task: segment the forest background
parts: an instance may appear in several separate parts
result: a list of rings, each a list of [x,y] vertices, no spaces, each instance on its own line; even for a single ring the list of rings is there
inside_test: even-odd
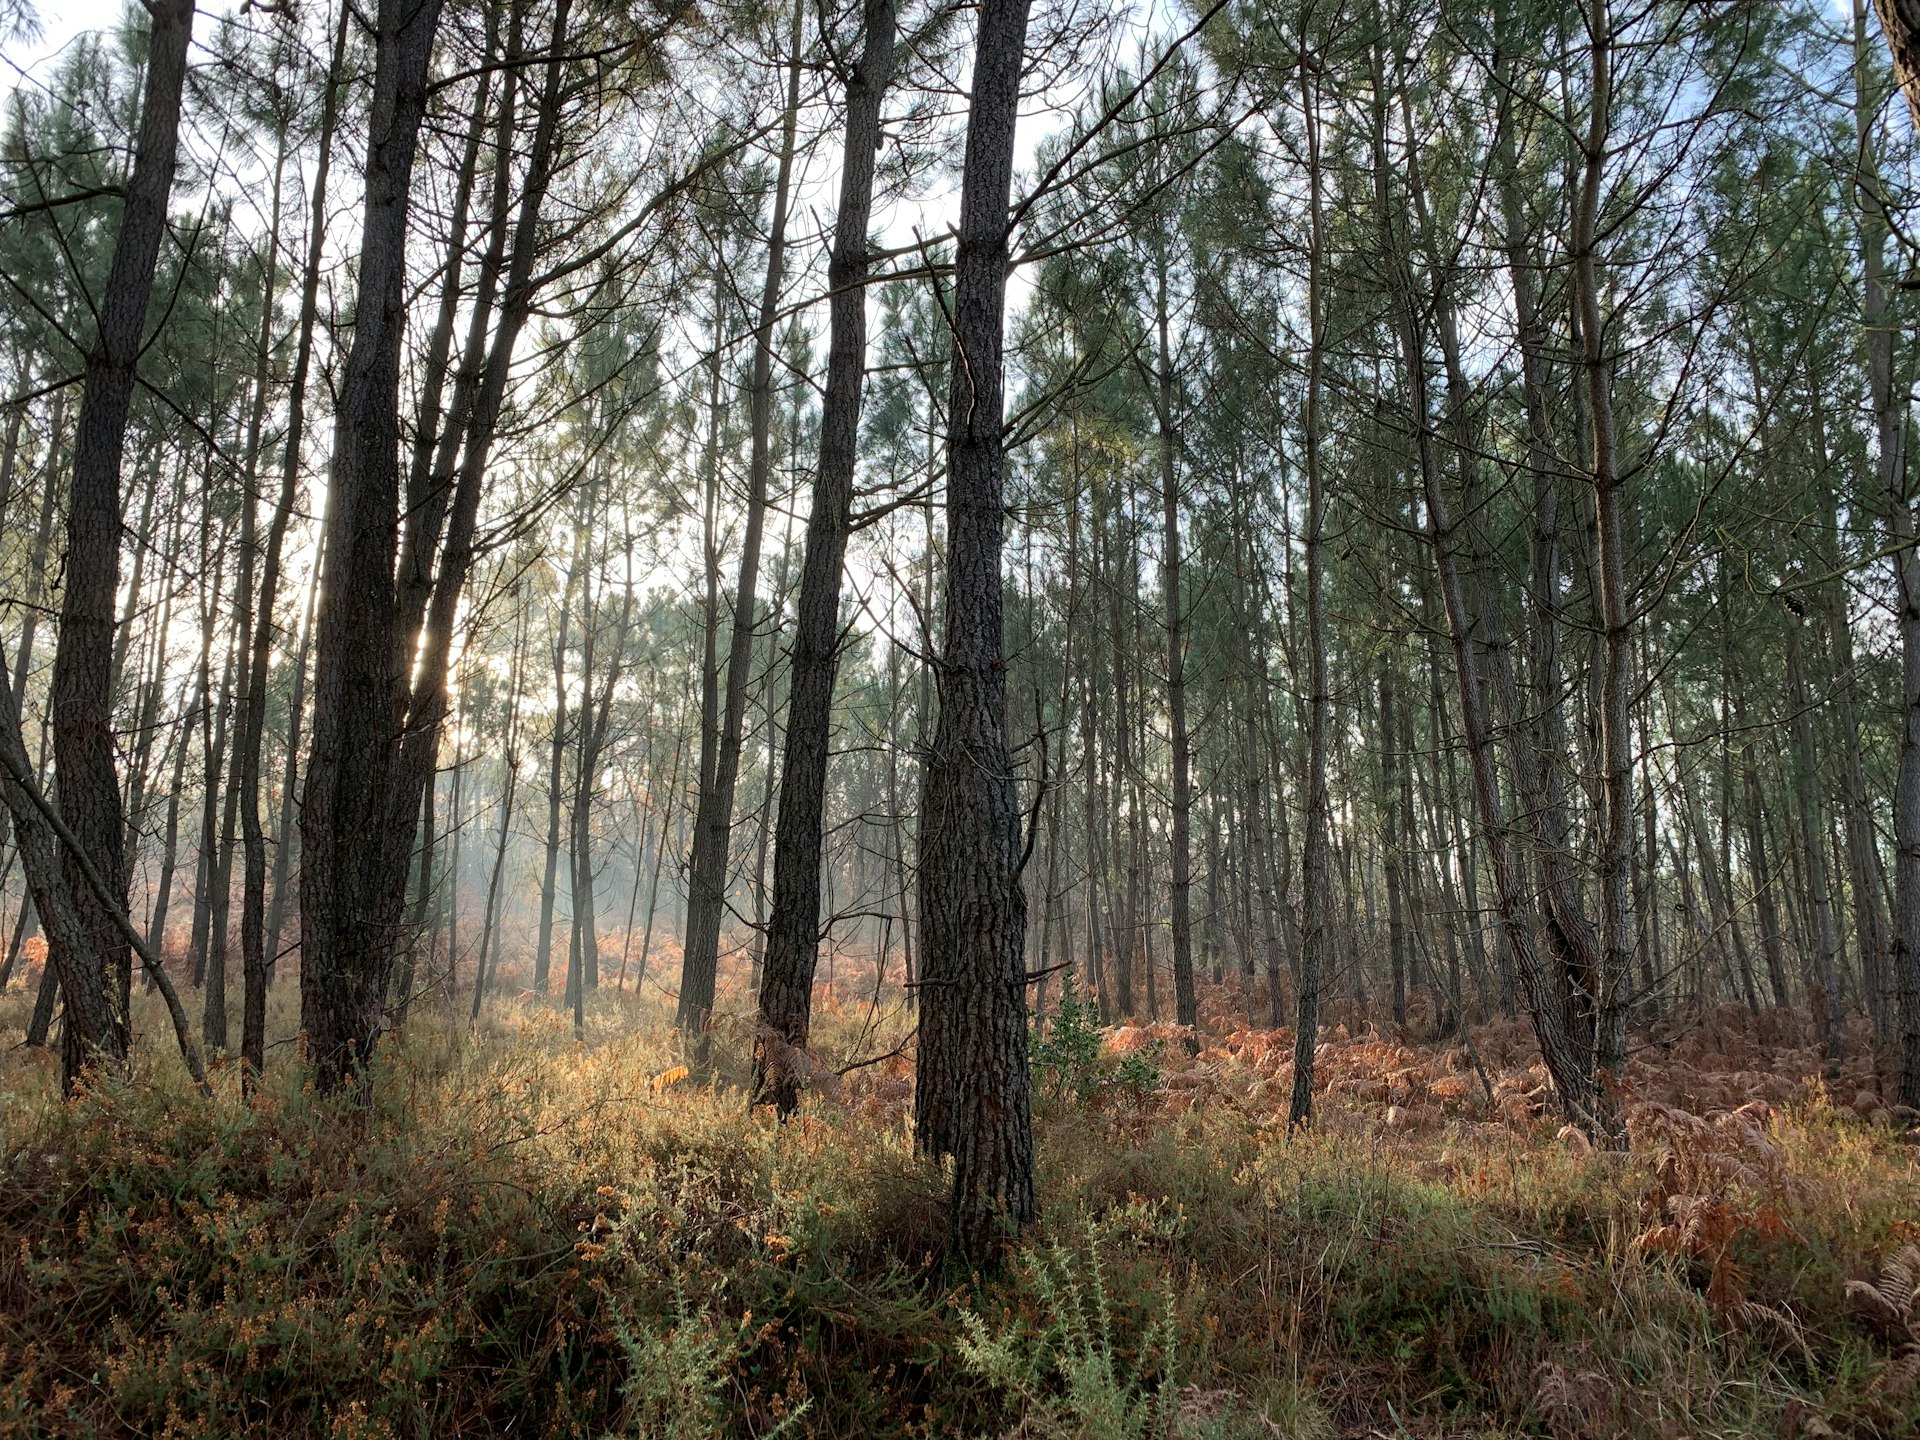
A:
[[[958,1433],[1908,1434],[1920,1388],[1912,1121],[1920,1118],[1920,611],[1912,473],[1918,21],[1909,4],[1238,4],[1145,13],[1081,3],[615,4],[602,0],[384,0],[374,9],[154,2],[119,17],[1,5],[10,73],[0,140],[0,1006],[27,1041],[5,1060],[5,1402],[28,1433],[206,1433],[251,1422],[316,1433]]]

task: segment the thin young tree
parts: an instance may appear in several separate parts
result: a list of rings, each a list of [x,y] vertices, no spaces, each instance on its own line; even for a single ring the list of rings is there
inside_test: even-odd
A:
[[[792,17],[785,98],[764,276],[756,324],[749,396],[750,449],[747,505],[718,724],[702,738],[713,752],[702,756],[702,779],[688,864],[689,886],[677,1022],[690,1038],[690,1055],[698,1068],[706,1065],[722,928],[726,907],[734,797],[743,746],[748,689],[756,637],[756,594],[772,455],[773,364],[784,279],[801,82],[804,5],[796,4]]]

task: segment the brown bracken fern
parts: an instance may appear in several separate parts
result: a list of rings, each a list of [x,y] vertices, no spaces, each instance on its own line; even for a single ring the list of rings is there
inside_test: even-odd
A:
[[[1897,1410],[1909,1407],[1920,1393],[1920,1247],[1909,1243],[1883,1263],[1877,1281],[1848,1281],[1845,1291],[1855,1313],[1893,1348],[1892,1360],[1875,1380],[1866,1398]]]

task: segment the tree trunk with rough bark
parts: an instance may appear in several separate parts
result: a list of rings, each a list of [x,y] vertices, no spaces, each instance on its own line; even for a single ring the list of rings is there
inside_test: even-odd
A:
[[[112,711],[112,664],[122,522],[121,464],[144,327],[176,165],[179,124],[193,14],[192,0],[153,0],[140,124],[106,288],[97,301],[98,333],[85,361],[83,393],[74,442],[61,618],[49,699],[60,814],[86,854],[59,854],[60,880],[44,874],[34,891],[60,976],[67,1017],[61,1079],[70,1088],[81,1067],[97,1060],[116,1067],[128,1056],[131,954],[112,906],[124,907],[128,878]],[[109,897],[95,895],[83,873],[89,859],[105,882]],[[70,918],[71,923],[47,923],[50,910]],[[7,722],[10,741],[18,732],[17,714]]]
[[[948,1239],[953,1254],[989,1264],[1034,1211],[1024,944],[1026,903],[1019,876],[1021,815],[1007,738],[1001,559],[1004,535],[1003,334],[1013,154],[1029,0],[983,0],[979,16],[964,166],[953,297],[946,568],[937,728],[926,758],[920,837],[922,1003],[915,1111],[917,1148],[953,1163]]]
[[[839,202],[829,269],[830,335],[817,476],[813,489],[791,655],[786,731],[780,773],[771,913],[759,998],[760,1031],[755,1042],[755,1092],[785,1118],[799,1099],[796,1069],[783,1058],[809,1042],[813,980],[820,934],[820,874],[833,693],[840,653],[840,601],[842,570],[850,522],[866,363],[866,277],[876,155],[881,141],[881,112],[894,61],[896,0],[865,0],[863,49],[846,76],[846,126]]]
[[[391,875],[396,857],[384,836],[398,753],[406,675],[395,672],[391,637],[397,620],[394,581],[400,500],[398,390],[406,305],[406,238],[412,176],[442,0],[380,0],[375,25],[374,75],[365,166],[365,197],[353,337],[341,375],[324,542],[328,561],[317,621],[311,749],[301,818],[302,1024],[308,1061],[323,1089],[340,1088],[370,1060],[381,1031],[403,900]]]

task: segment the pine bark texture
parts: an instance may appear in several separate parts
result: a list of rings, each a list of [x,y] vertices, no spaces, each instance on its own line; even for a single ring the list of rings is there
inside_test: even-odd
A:
[[[98,335],[85,361],[83,395],[75,433],[63,594],[50,697],[59,813],[86,853],[59,856],[70,924],[46,923],[50,946],[65,953],[55,959],[66,1009],[62,1080],[70,1086],[83,1064],[126,1060],[132,954],[112,911],[115,901],[124,910],[128,873],[112,711],[112,675],[122,520],[121,466],[141,344],[177,161],[179,124],[193,14],[192,0],[158,0],[149,7],[151,26],[139,132],[106,286],[96,305]],[[89,888],[83,868],[91,859],[112,898],[99,897]]]
[[[937,728],[926,761],[920,837],[919,905],[923,948],[915,1143],[924,1154],[952,1159],[949,1240],[956,1255],[987,1263],[1034,1210],[1024,948],[1026,904],[1020,881],[1020,812],[1007,741],[1001,566],[1004,492],[1002,336],[1009,241],[1008,203],[1029,0],[984,0],[979,13],[953,292],[947,507],[947,550]]]
[[[1601,804],[1599,857],[1601,964],[1595,996],[1593,1051],[1596,1117],[1608,1143],[1625,1144],[1618,1097],[1626,1056],[1626,1025],[1634,943],[1631,871],[1633,812],[1631,711],[1632,639],[1626,572],[1623,480],[1617,454],[1606,321],[1601,310],[1597,252],[1612,95],[1613,38],[1606,0],[1593,0],[1588,18],[1592,71],[1589,126],[1584,142],[1581,187],[1574,204],[1572,283],[1581,348],[1579,366],[1585,387],[1595,521],[1595,567],[1603,642],[1600,687]]]
[[[442,0],[382,0],[378,7],[357,301],[352,342],[343,368],[324,536],[327,564],[317,622],[311,750],[301,819],[302,1023],[308,1059],[322,1088],[338,1088],[371,1058],[379,1034],[404,900],[404,852],[384,830],[397,760],[405,680],[383,638],[394,634],[399,464],[398,384],[405,316],[405,255],[411,179],[428,92],[427,73]]]
[[[755,1089],[785,1117],[797,1104],[799,1076],[788,1058],[809,1043],[813,981],[821,926],[821,863],[832,702],[841,646],[839,612],[843,561],[849,532],[866,363],[866,279],[875,161],[882,140],[881,111],[892,69],[896,24],[895,0],[866,0],[863,49],[846,78],[847,117],[838,213],[829,267],[830,335],[817,476],[808,521],[801,587],[796,610],[775,840],[772,908],[759,1000],[760,1031],[755,1046]]]
[[[1916,128],[1920,128],[1920,0],[1874,0],[1874,8],[1880,20],[1893,61],[1896,77],[1908,101]]]

